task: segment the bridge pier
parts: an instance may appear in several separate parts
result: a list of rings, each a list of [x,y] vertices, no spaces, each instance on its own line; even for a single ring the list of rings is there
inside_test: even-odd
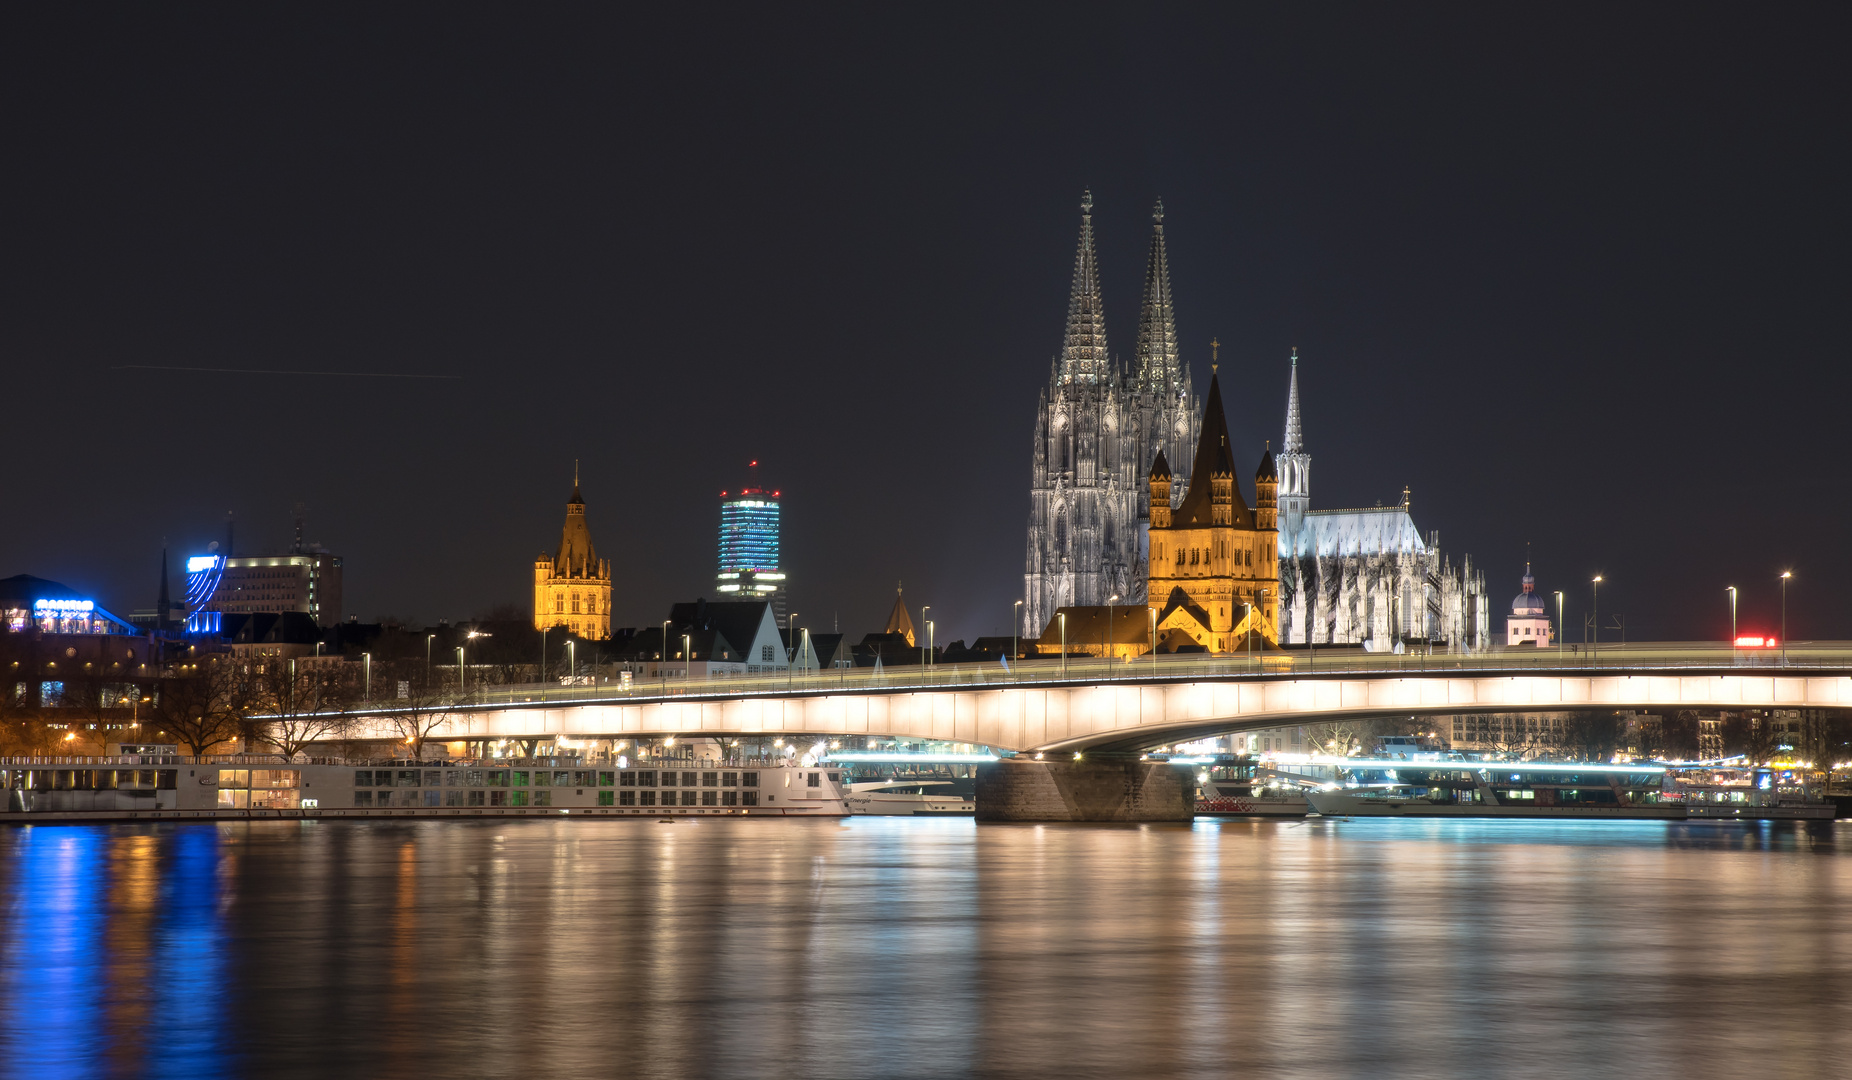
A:
[[[1019,756],[977,768],[976,819],[982,821],[1156,822],[1190,820],[1194,815],[1194,783],[1189,771],[1163,762],[1139,761],[1135,755],[1097,755],[1073,759],[1038,761]]]

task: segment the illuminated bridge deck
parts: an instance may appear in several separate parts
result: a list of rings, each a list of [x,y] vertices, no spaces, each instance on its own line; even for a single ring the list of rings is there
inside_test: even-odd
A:
[[[807,675],[639,683],[626,692],[613,686],[492,688],[453,708],[434,739],[628,738],[670,735],[810,734],[970,742],[1005,750],[1137,749],[1209,735],[1352,717],[1595,708],[1852,708],[1852,645],[1832,643],[1794,646],[1787,657],[1717,646],[1651,645],[1604,648],[1597,656],[1507,653],[1486,656],[1272,653],[1257,658],[1184,656],[1118,662],[1037,660],[1006,671],[1001,664],[829,672]],[[392,737],[388,710],[359,710],[364,733]]]

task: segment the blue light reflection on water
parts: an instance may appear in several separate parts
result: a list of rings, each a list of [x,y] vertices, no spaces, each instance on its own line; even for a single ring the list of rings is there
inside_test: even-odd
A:
[[[857,819],[846,821],[655,821],[343,822],[17,829],[0,834],[5,943],[0,949],[0,1072],[28,1075],[789,1076],[1562,1076],[1650,1068],[1678,1075],[1829,1075],[1852,1049],[1844,1002],[1852,993],[1851,831],[1834,824],[1406,820],[1200,821],[1190,826],[979,826],[967,820]]]

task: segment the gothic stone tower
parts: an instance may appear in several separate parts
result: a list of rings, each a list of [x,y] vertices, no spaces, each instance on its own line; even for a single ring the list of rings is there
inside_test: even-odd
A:
[[[541,554],[534,563],[534,624],[537,629],[560,627],[587,638],[602,639],[610,635],[612,582],[609,561],[598,558],[593,548],[575,468],[574,488],[569,502],[560,545],[555,555]]]
[[[1217,378],[1212,375],[1188,490],[1174,512],[1165,506],[1175,488],[1165,456],[1159,455],[1148,477],[1151,504],[1149,606],[1153,610],[1161,647],[1195,644],[1217,653],[1237,649],[1245,633],[1257,630],[1267,642],[1278,642],[1278,600],[1274,586],[1278,542],[1275,524],[1277,482],[1272,454],[1264,454],[1256,476],[1256,509],[1250,511],[1238,488]]]
[[[1142,480],[1153,460],[1167,447],[1176,456],[1195,443],[1196,401],[1187,370],[1180,362],[1164,240],[1162,204],[1156,206],[1140,324],[1136,371],[1129,374],[1113,362],[1108,351],[1091,219],[1092,199],[1086,192],[1063,348],[1052,364],[1049,383],[1040,396],[1032,466],[1031,505],[1025,565],[1024,634],[1039,635],[1058,607],[1106,605],[1116,595],[1120,604],[1144,601],[1149,506]],[[1188,482],[1179,476],[1178,491]]]

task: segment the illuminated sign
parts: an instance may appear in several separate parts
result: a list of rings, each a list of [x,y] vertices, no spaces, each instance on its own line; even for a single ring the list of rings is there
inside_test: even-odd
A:
[[[208,571],[217,568],[220,557],[215,555],[200,556],[190,557],[187,562],[187,570],[188,574]]]
[[[1736,647],[1767,648],[1777,647],[1777,638],[1748,635],[1736,637],[1735,642]]]
[[[93,611],[94,605],[92,601],[86,600],[57,600],[42,599],[35,601],[34,607],[37,612],[57,614],[88,613]]]

